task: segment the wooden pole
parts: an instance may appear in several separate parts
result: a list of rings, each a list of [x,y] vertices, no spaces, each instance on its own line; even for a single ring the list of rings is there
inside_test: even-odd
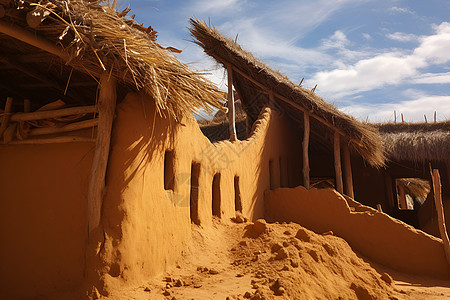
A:
[[[10,145],[27,145],[25,144],[32,145],[51,144],[64,143],[82,142],[91,143],[95,143],[96,141],[95,139],[91,138],[82,137],[74,136],[57,136],[59,137],[47,138],[32,139],[18,140],[11,141],[7,144]]]
[[[37,111],[29,113],[25,113],[15,114],[11,115],[11,122],[27,121],[54,118],[65,116],[97,112],[97,106],[80,106],[78,107],[67,108],[55,110],[41,111]]]
[[[340,141],[340,137],[339,133],[335,132],[334,135],[334,162],[336,181],[336,188],[339,193],[343,194],[343,184],[342,173],[341,162]]]
[[[427,118],[425,113],[424,115],[425,123],[427,123]]]
[[[235,119],[235,106],[233,92],[233,72],[232,68],[229,64],[227,67],[228,83],[228,118],[229,122],[230,140],[231,141],[233,142],[237,140],[236,134]]]
[[[34,136],[52,134],[74,131],[82,129],[90,128],[98,125],[98,119],[89,119],[91,120],[86,120],[74,123],[71,123],[61,127],[45,127],[33,129],[30,131],[29,136]]]
[[[309,144],[310,128],[310,124],[309,115],[305,113],[304,114],[304,134],[302,146],[303,150],[303,173],[304,187],[307,189],[311,188],[310,187],[310,177],[309,156]]]
[[[5,106],[4,114],[1,119],[0,130],[0,139],[7,128],[9,122],[11,118],[10,112],[11,114],[13,99],[12,97],[7,97],[6,103]]]
[[[431,173],[432,180],[433,184],[434,197],[436,208],[438,220],[440,235],[442,240],[445,253],[447,260],[450,266],[450,243],[446,227],[444,212],[442,200],[442,191],[440,175],[438,169],[433,169]]]
[[[351,161],[350,152],[348,147],[345,143],[343,148],[344,152],[343,154],[344,158],[344,167],[345,187],[345,191],[346,195],[354,199],[353,182],[352,178]]]
[[[395,109],[394,111],[394,121],[395,125],[397,121],[397,117]]]
[[[101,212],[103,197],[103,190],[105,185],[105,181],[108,159],[110,148],[110,142],[112,127],[115,111],[117,94],[116,93],[116,80],[108,75],[105,71],[100,78],[100,90],[98,104],[99,117],[96,143],[88,190],[88,221],[89,233],[100,225]]]
[[[437,121],[437,113],[435,110],[434,115],[434,123],[438,122]]]
[[[0,32],[10,36],[16,39],[36,47],[59,57],[65,61],[69,61],[69,54],[67,53],[61,48],[50,42],[49,41],[39,37],[39,36],[23,29],[11,23],[6,22],[0,20]]]

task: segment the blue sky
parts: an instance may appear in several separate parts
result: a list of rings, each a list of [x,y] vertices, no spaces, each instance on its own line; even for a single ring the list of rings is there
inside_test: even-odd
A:
[[[202,20],[208,20],[225,35],[234,39],[238,33],[238,42],[243,48],[252,52],[259,59],[297,83],[304,77],[303,87],[311,88],[317,85],[316,93],[330,103],[361,120],[367,120],[371,122],[394,121],[393,112],[402,113],[406,121],[424,121],[424,113],[431,121],[435,110],[439,120],[450,120],[450,0],[318,0],[314,1],[292,0],[265,1],[247,0],[129,0],[120,2],[119,9],[130,7],[137,21],[152,26],[158,33],[158,41],[161,45],[175,47],[184,51],[177,57],[195,69],[208,72],[208,77],[224,89],[226,84],[225,72],[197,46],[192,43],[187,27],[189,18],[194,16]]]

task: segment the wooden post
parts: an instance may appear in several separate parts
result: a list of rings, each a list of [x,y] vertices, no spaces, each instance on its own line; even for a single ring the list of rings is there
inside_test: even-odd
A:
[[[394,111],[394,121],[395,125],[397,121],[397,117],[395,109]]]
[[[309,115],[305,113],[304,114],[304,134],[302,146],[303,150],[303,171],[304,187],[307,189],[311,188],[310,187],[310,177],[309,156],[309,144],[310,128],[310,124]]]
[[[334,135],[334,164],[335,170],[336,184],[336,188],[339,193],[343,194],[343,186],[342,173],[341,162],[340,141],[340,137],[339,133],[335,132]]]
[[[88,221],[89,233],[100,225],[101,213],[103,195],[103,191],[105,184],[105,179],[110,148],[110,142],[112,126],[115,111],[117,94],[116,93],[116,80],[108,75],[105,71],[100,78],[100,90],[98,102],[98,108],[99,116],[97,136],[95,149],[88,190]]]
[[[233,92],[233,79],[232,68],[229,64],[227,67],[228,83],[228,119],[229,123],[230,139],[233,142],[237,140],[236,134],[235,119],[235,106]]]
[[[440,235],[442,240],[445,253],[447,260],[450,266],[450,243],[446,228],[444,212],[442,201],[442,192],[440,176],[438,169],[434,169],[431,174],[433,185],[434,197],[436,208],[438,220]]]
[[[0,130],[0,139],[7,128],[11,117],[10,112],[11,114],[13,100],[12,97],[7,97],[6,103],[5,106],[4,114],[1,119]]]
[[[354,199],[353,183],[352,176],[351,163],[350,152],[348,146],[349,145],[344,144],[343,151],[344,149],[344,155],[343,153],[344,159],[344,167],[345,187],[345,191],[346,195]]]
[[[398,208],[404,210],[408,209],[406,197],[404,186],[400,184],[396,184],[397,194],[398,204]]]

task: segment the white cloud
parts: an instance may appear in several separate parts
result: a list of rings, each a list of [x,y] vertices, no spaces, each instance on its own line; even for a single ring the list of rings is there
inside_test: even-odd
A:
[[[371,35],[367,33],[364,33],[362,34],[365,39],[368,40],[372,40],[372,36]]]
[[[222,13],[227,10],[237,10],[244,4],[244,0],[198,0],[197,2],[193,4],[194,10],[197,13]]]
[[[411,100],[407,100],[397,103],[375,104],[356,104],[343,107],[341,110],[358,118],[365,121],[368,116],[370,122],[385,122],[394,121],[394,110],[397,114],[397,120],[401,120],[401,114],[403,114],[405,122],[424,122],[424,115],[426,115],[428,121],[434,120],[434,112],[437,112],[437,121],[444,121],[450,119],[450,96],[421,95]]]
[[[422,84],[445,84],[450,83],[450,72],[446,72],[448,73],[429,73],[421,74],[413,79],[414,84],[415,83]]]
[[[414,12],[407,8],[394,6],[390,8],[390,11],[395,13],[410,14],[414,14]]]
[[[340,30],[337,30],[330,38],[323,40],[322,45],[323,43],[323,47],[328,48],[341,48],[339,49],[345,48],[345,46],[349,44],[349,40],[348,40],[346,35]]]
[[[393,33],[389,34],[386,36],[390,39],[402,42],[414,41],[418,39],[418,36],[414,35],[415,34],[410,34],[398,32]]]
[[[450,57],[448,54],[450,51],[450,24],[445,22],[435,27],[436,34],[421,38],[421,44],[411,53],[393,52],[380,54],[368,59],[361,60],[352,65],[329,71],[318,72],[310,81],[319,83],[320,88],[320,92],[325,94],[324,96],[340,97],[374,89],[387,85],[395,85],[411,80],[419,75],[419,70],[434,64],[441,64],[450,61]]]

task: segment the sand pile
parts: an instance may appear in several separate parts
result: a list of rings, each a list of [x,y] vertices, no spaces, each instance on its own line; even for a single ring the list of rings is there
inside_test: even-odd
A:
[[[252,274],[252,291],[246,295],[253,299],[271,299],[275,297],[282,299],[312,299],[316,298],[325,299],[393,299],[396,293],[391,285],[393,279],[387,274],[379,274],[353,252],[349,245],[343,239],[333,236],[333,232],[328,232],[321,235],[308,230],[297,224],[266,224],[264,220],[259,220],[254,223],[245,227],[244,238],[230,250],[233,261],[233,265],[239,268],[243,274]],[[242,295],[236,295],[235,299],[240,299]]]
[[[308,230],[297,224],[267,224],[263,219],[253,223],[236,224],[215,220],[212,228],[206,229],[193,226],[193,245],[177,266],[160,276],[133,288],[117,290],[110,295],[111,299],[133,298],[138,299],[289,299],[403,299],[405,295],[395,287],[390,276],[386,273],[379,273],[355,254],[350,247],[343,239],[336,237],[330,232],[318,234]]]

